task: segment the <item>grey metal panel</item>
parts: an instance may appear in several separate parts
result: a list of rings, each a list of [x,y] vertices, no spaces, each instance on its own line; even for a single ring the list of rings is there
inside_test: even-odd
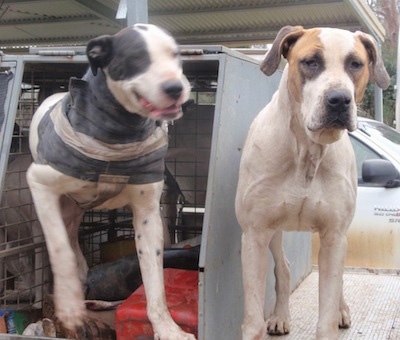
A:
[[[243,293],[241,273],[240,246],[241,230],[236,220],[234,208],[234,203],[241,151],[248,128],[255,115],[266,105],[277,88],[281,76],[279,72],[270,77],[263,76],[257,64],[227,54],[219,56],[221,61],[219,70],[217,96],[207,193],[200,260],[199,339],[215,340],[220,339],[240,339],[243,313]],[[285,236],[285,243],[288,247],[288,258],[292,264],[292,289],[311,269],[311,239],[309,235],[294,234]],[[273,309],[274,291],[273,266],[271,262],[268,285],[267,313]]]
[[[3,60],[8,58],[3,57],[0,62],[0,66],[9,68],[9,71],[14,74],[13,78],[9,81],[7,94],[4,107],[5,116],[2,128],[0,132],[0,194],[3,189],[5,175],[7,167],[9,154],[17,109],[21,86],[22,81],[24,64],[22,56],[14,56],[7,60]]]
[[[3,68],[8,68],[14,73],[14,77],[9,82],[7,95],[4,109],[5,113],[5,117],[3,127],[0,132],[0,193],[3,189],[4,179],[8,162],[8,158],[9,154],[17,111],[25,63],[62,63],[68,62],[73,63],[82,63],[87,61],[86,55],[68,56],[50,56],[28,55],[22,55],[18,56],[14,55],[2,55],[0,62],[0,66]]]

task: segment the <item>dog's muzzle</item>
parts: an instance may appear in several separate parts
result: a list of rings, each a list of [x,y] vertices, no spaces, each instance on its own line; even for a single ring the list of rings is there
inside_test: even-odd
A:
[[[164,92],[167,96],[174,100],[178,100],[181,96],[183,89],[183,85],[181,81],[177,80],[173,80],[169,81],[166,81],[161,85]]]
[[[327,92],[324,98],[324,104],[326,111],[325,123],[323,124],[325,128],[334,128],[341,129],[345,128],[351,131],[354,130],[351,117],[352,111],[352,97],[350,91],[343,89],[332,89]]]
[[[169,80],[161,83],[161,89],[166,96],[170,99],[171,105],[167,107],[159,108],[149,101],[144,97],[141,97],[138,93],[134,92],[139,101],[140,105],[144,108],[149,112],[148,116],[153,119],[158,120],[174,120],[180,118],[182,115],[182,108],[181,108],[184,91],[185,87],[181,80]]]

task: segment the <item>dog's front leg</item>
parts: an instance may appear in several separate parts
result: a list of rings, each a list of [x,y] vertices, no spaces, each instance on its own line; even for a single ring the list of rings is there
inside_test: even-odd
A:
[[[86,290],[88,265],[80,247],[78,233],[80,224],[84,215],[85,210],[78,206],[73,200],[66,196],[62,196],[60,199],[61,208],[62,212],[62,217],[66,228],[70,243],[72,249],[75,255],[78,271],[78,277],[81,283],[82,287],[84,291]]]
[[[180,328],[173,320],[167,308],[164,284],[163,271],[163,249],[164,245],[163,234],[163,227],[160,212],[160,199],[163,186],[163,182],[151,184],[131,186],[130,197],[131,205],[133,212],[133,222],[135,230],[135,240],[147,302],[147,313],[155,334],[155,339],[166,340],[195,340],[194,336],[183,331]]]
[[[27,178],[31,191],[37,214],[42,227],[45,238],[50,261],[54,277],[54,299],[56,315],[66,328],[73,329],[82,325],[85,314],[85,307],[83,301],[83,292],[78,276],[76,261],[75,257],[70,245],[67,233],[62,217],[60,202],[60,193],[58,192],[57,177],[59,173],[47,166],[33,163],[29,168],[27,172]]]
[[[244,319],[242,327],[242,340],[261,340],[265,338],[267,330],[264,316],[264,312],[266,285],[266,276],[268,263],[267,258],[268,245],[274,233],[274,231],[264,229],[260,230],[255,227],[244,228],[241,241],[242,242],[241,249],[242,268],[244,295]]]
[[[280,335],[286,334],[290,332],[290,316],[289,307],[290,285],[290,272],[288,262],[284,253],[282,231],[277,231],[270,242],[270,249],[274,258],[275,266],[274,272],[276,281],[275,285],[276,297],[276,302],[273,315],[268,319],[267,330],[269,334]]]
[[[320,234],[319,269],[319,318],[317,330],[317,340],[332,340],[338,338],[338,331],[339,325],[347,328],[350,324],[350,317],[348,308],[343,297],[343,272],[345,256],[347,248],[347,239],[345,233],[340,233],[335,228],[331,228]],[[338,312],[340,315],[338,318]]]

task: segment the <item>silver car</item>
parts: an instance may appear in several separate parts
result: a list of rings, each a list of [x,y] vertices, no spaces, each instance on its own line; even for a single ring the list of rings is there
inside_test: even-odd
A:
[[[389,269],[400,269],[400,133],[392,128],[380,122],[364,118],[358,118],[358,130],[349,134],[356,156],[358,177],[358,188],[356,212],[348,233],[348,249],[346,261],[346,266],[366,268]],[[316,264],[319,243],[318,236],[313,235],[313,263]]]

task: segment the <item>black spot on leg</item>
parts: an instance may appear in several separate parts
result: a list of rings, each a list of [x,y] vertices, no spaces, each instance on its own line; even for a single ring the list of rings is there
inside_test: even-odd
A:
[[[145,191],[143,190],[141,190],[140,193],[140,195],[144,195]]]
[[[148,221],[146,218],[143,222],[144,225],[147,225]]]
[[[159,249],[156,250],[156,255],[159,256],[160,256],[161,252],[161,250]]]
[[[139,234],[136,236],[137,240],[140,240],[142,236],[143,235]]]
[[[138,257],[141,258],[143,254],[142,250],[140,248],[138,251]]]

